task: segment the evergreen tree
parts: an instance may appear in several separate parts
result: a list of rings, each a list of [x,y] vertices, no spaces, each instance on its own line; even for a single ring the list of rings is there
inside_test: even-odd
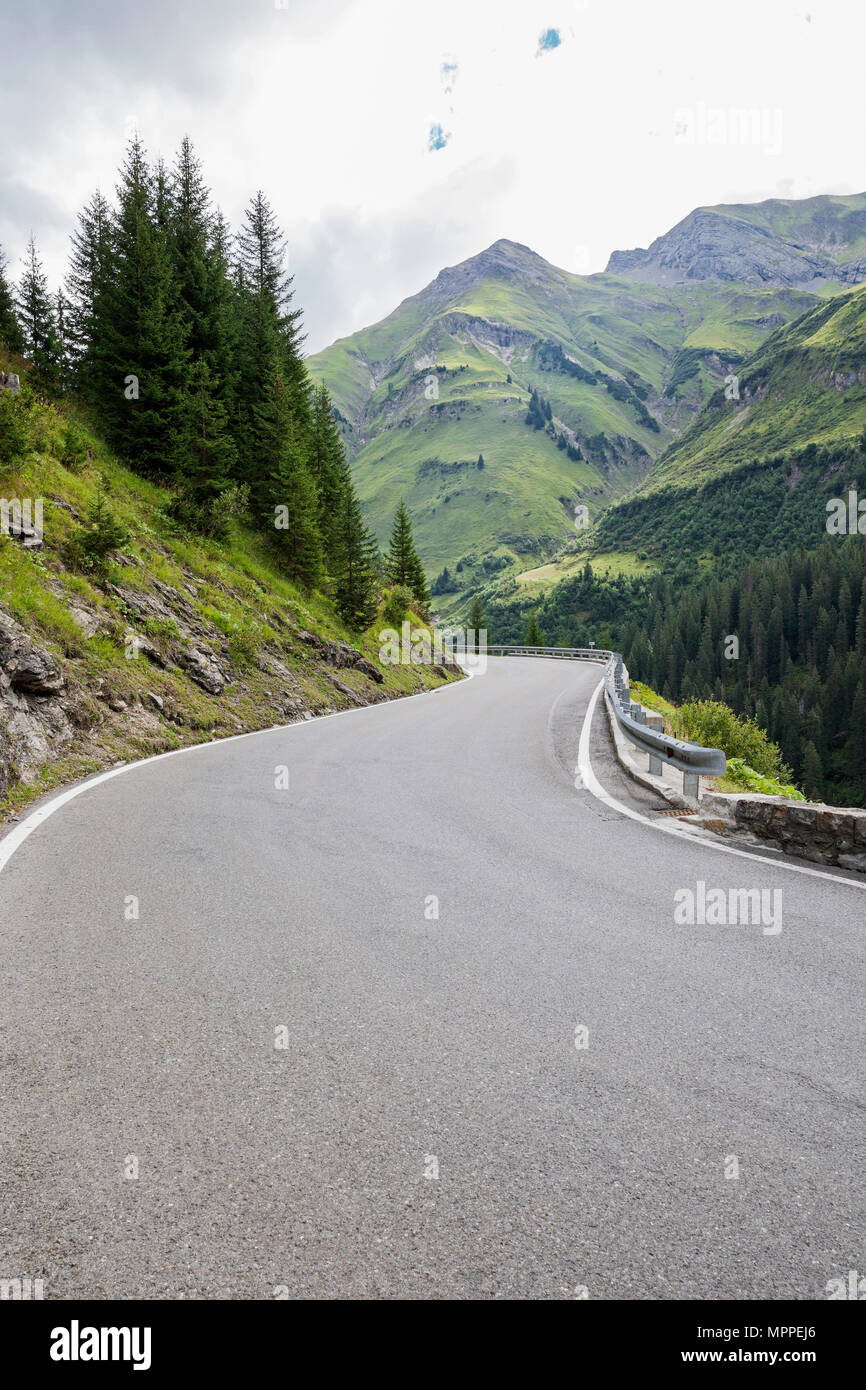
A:
[[[130,141],[118,191],[118,207],[113,220],[111,273],[99,297],[99,334],[93,346],[92,373],[98,404],[114,447],[138,470],[148,473],[174,473],[185,434],[189,354],[185,344],[187,330],[179,312],[177,289],[173,276],[166,230],[158,224],[169,216],[164,172],[155,183],[147,165],[143,147],[136,136]]]
[[[239,256],[236,280],[236,289],[240,311],[238,353],[239,361],[236,434],[240,455],[239,476],[250,484],[254,502],[266,488],[267,471],[262,474],[260,424],[274,372],[279,373],[287,394],[299,447],[308,451],[310,423],[309,386],[301,355],[300,312],[291,308],[291,278],[284,269],[285,244],[274,214],[261,190],[250,201],[238,239]]]
[[[228,274],[229,236],[227,224],[221,214],[211,214],[210,192],[205,183],[200,162],[195,155],[189,138],[184,136],[171,178],[169,207],[170,251],[180,313],[187,330],[186,343],[195,360],[203,359],[208,366],[213,390],[227,406],[226,385],[231,372],[230,350],[231,334],[229,321],[234,309],[232,288]]]
[[[61,288],[57,293],[54,300],[54,310],[56,329],[56,381],[61,390],[66,391],[72,382],[72,356],[73,348],[70,318],[70,305]]]
[[[228,519],[223,508],[223,499],[231,484],[236,454],[234,443],[229,432],[225,409],[214,394],[210,368],[201,358],[192,368],[189,395],[187,399],[188,419],[178,470],[181,491],[173,510],[179,516],[204,534],[219,537],[225,537]]]
[[[467,643],[471,642],[473,649],[476,653],[480,651],[482,639],[481,634],[484,633],[486,639],[486,620],[481,598],[477,594],[473,597],[468,620],[468,627],[472,637],[467,639]]]
[[[325,385],[321,383],[315,391],[313,406],[310,458],[310,470],[318,493],[318,523],[328,563],[332,565],[338,556],[341,507],[346,474],[344,450],[334,418],[333,407]]]
[[[54,309],[47,287],[47,281],[31,233],[24,262],[25,269],[18,288],[18,317],[22,333],[24,354],[31,360],[38,380],[45,385],[56,384],[58,372],[58,347]]]
[[[7,263],[1,247],[0,250],[0,344],[13,353],[22,353],[24,345],[23,338],[17,316],[13,291],[6,274]]]
[[[430,597],[423,568],[414,543],[411,520],[405,502],[401,500],[394,518],[385,565],[387,575],[391,583],[406,586],[420,605],[426,610]]]
[[[376,577],[379,558],[378,543],[363,521],[360,506],[350,478],[347,473],[343,489],[337,538],[338,545],[335,569],[336,587],[336,605],[343,620],[350,629],[361,632],[371,624],[377,613]]]
[[[96,401],[96,386],[94,362],[98,344],[102,338],[100,319],[101,298],[112,271],[112,243],[111,210],[99,190],[78,216],[78,225],[71,238],[72,248],[66,283],[67,298],[70,306],[68,317],[68,337],[73,383],[89,400]]]
[[[543,645],[542,639],[539,627],[537,611],[532,609],[528,620],[525,639],[526,645],[538,647]]]
[[[848,742],[848,771],[860,788],[862,796],[866,789],[866,681],[861,679],[858,683],[851,713],[851,730]]]
[[[307,588],[312,588],[321,581],[323,570],[323,552],[317,517],[318,507],[315,485],[305,463],[302,450],[291,426],[283,438],[277,467],[271,475],[272,496],[280,550],[288,573],[298,582]]]
[[[803,758],[803,765],[802,780],[805,793],[810,801],[821,801],[823,794],[824,770],[820,756],[813,742],[809,741],[805,746]]]

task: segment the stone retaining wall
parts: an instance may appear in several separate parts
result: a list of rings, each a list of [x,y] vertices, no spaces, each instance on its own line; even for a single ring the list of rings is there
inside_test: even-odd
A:
[[[717,816],[728,832],[744,832],[756,838],[776,842],[786,853],[817,863],[836,865],[842,868],[866,873],[866,810],[807,804],[762,795],[706,793],[701,800],[701,812],[709,820]]]

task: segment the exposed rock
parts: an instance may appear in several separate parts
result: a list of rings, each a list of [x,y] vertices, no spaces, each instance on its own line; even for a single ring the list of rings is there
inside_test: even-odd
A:
[[[89,609],[71,606],[69,612],[74,622],[81,628],[88,640],[97,634],[102,626],[102,622],[98,614]]]
[[[147,691],[146,694],[155,707],[160,711],[164,711],[164,701],[161,697],[150,691]]]
[[[166,659],[155,645],[146,636],[139,634],[134,634],[134,639],[135,649],[138,653],[143,655],[155,665],[161,669],[165,669],[167,665]]]
[[[223,691],[226,683],[223,673],[217,663],[215,655],[209,647],[191,647],[185,648],[175,645],[173,655],[177,665],[187,672],[192,680],[207,692],[213,695],[220,695]]]
[[[385,681],[381,671],[358,651],[344,642],[334,642],[320,637],[316,634],[300,629],[297,635],[306,643],[320,652],[324,661],[338,668],[348,668],[357,669],[380,685]]]
[[[75,731],[68,715],[63,695],[66,684],[59,666],[53,657],[30,640],[13,620],[0,612],[0,794],[4,794],[16,780],[26,783],[34,782],[43,766],[52,757],[54,747],[64,745],[75,737]]]
[[[20,380],[17,374],[2,371],[0,374],[0,389],[8,390],[14,393],[18,393],[20,389]]]
[[[330,679],[334,687],[350,700],[355,705],[362,706],[366,703],[355,690],[335,676],[331,676]]]
[[[28,638],[20,627],[10,619],[0,614],[0,667],[7,677],[13,689],[39,695],[55,695],[64,689],[65,681],[59,665],[55,658]]]
[[[666,285],[703,280],[734,281],[757,287],[773,286],[805,289],[816,287],[821,281],[842,279],[846,283],[857,283],[864,278],[862,261],[855,260],[843,265],[825,254],[820,244],[806,246],[786,241],[764,227],[713,208],[701,208],[692,212],[672,229],[652,242],[649,248],[613,252],[606,268],[608,273],[647,283]]]

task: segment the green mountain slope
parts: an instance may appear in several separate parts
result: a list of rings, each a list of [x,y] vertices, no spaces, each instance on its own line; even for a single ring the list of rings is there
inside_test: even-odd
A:
[[[349,633],[325,593],[304,591],[286,578],[272,545],[242,517],[233,520],[225,543],[200,537],[174,521],[167,510],[176,493],[125,469],[72,403],[52,403],[29,388],[30,364],[0,349],[0,366],[22,376],[20,395],[0,388],[0,790],[0,822],[46,790],[126,760],[432,688],[455,676],[452,668],[382,663],[378,633],[386,623],[381,611],[366,633]],[[10,499],[26,504],[32,521],[41,502],[43,537],[17,537]],[[82,539],[107,534],[105,510],[119,526],[103,563],[90,563]],[[96,504],[102,506],[102,522],[93,524]]]
[[[639,491],[648,491],[672,485],[693,485],[735,468],[756,457],[809,444],[826,445],[855,439],[866,426],[866,387],[863,380],[866,363],[866,285],[837,296],[774,333],[738,372],[738,399],[726,399],[723,391],[716,392],[696,420],[659,460]]]
[[[597,551],[637,551],[669,567],[711,563],[719,569],[722,557],[746,557],[779,552],[789,546],[818,544],[826,535],[826,501],[866,486],[866,284],[835,297],[777,331],[739,370],[739,399],[728,399],[718,390],[695,421],[664,454],[631,497],[605,514],[590,540]]]
[[[816,296],[783,286],[757,290],[731,283],[654,286],[607,274],[582,277],[554,267],[526,247],[502,240],[476,257],[444,271],[421,293],[406,300],[382,322],[335,344],[307,361],[312,377],[325,380],[338,408],[359,494],[381,540],[401,496],[412,511],[419,551],[431,579],[447,565],[461,591],[441,600],[444,610],[497,573],[510,574],[545,561],[576,537],[575,507],[587,507],[590,520],[642,481],[657,458],[729,372],[773,330],[815,303]],[[526,423],[533,388],[550,414],[538,428]]]

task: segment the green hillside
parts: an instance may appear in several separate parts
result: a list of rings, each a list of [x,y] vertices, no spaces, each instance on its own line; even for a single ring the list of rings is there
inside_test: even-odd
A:
[[[382,664],[377,632],[386,624],[381,610],[366,632],[350,632],[340,620],[331,597],[302,588],[287,578],[274,545],[242,514],[233,518],[222,541],[197,535],[170,515],[178,489],[142,478],[121,464],[74,402],[52,402],[30,387],[31,364],[0,350],[0,367],[22,376],[20,394],[0,389],[0,499],[41,500],[45,534],[37,547],[0,530],[0,821],[49,789],[126,760],[436,687],[456,672],[438,667]]]
[[[827,502],[866,486],[866,285],[834,297],[775,333],[739,370],[739,399],[726,399],[723,390],[716,391],[698,418],[662,456],[632,496],[609,510],[585,541],[587,552],[637,555],[671,572],[687,574],[710,568],[719,571],[753,557],[780,553],[792,546],[815,546],[826,536]]]
[[[605,274],[581,277],[554,267],[525,247],[502,240],[478,256],[443,272],[423,292],[406,300],[383,322],[340,341],[307,361],[312,378],[326,382],[339,414],[357,488],[371,523],[382,541],[401,496],[412,510],[419,551],[431,580],[447,567],[459,589],[438,601],[445,612],[498,573],[503,577],[543,564],[571,541],[576,544],[575,506],[587,507],[590,520],[641,482],[658,456],[723,380],[772,330],[816,302],[815,295],[784,288],[752,290],[736,285],[691,284],[663,288]],[[534,389],[550,414],[537,429],[526,421]]]
[[[827,445],[858,437],[866,425],[866,387],[863,380],[866,363],[866,285],[837,296],[775,332],[741,368],[738,381],[739,399],[726,400],[724,391],[715,391],[702,414],[661,457],[639,492],[705,481],[755,458],[810,444]]]

